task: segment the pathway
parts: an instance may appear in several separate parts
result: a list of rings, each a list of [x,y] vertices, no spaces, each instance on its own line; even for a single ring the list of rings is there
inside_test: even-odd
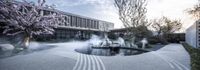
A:
[[[189,55],[183,47],[182,45],[178,44],[170,44],[156,51],[154,51],[138,55],[128,56],[98,56],[82,54],[76,52],[71,48],[75,46],[76,45],[70,45],[66,44],[59,47],[54,48],[42,51],[36,52],[30,54],[13,56],[8,58],[0,59],[0,70],[190,70],[190,57]]]

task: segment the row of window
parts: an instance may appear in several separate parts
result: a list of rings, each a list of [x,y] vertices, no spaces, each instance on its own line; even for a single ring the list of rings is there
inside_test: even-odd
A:
[[[72,38],[77,37],[75,38],[82,36],[80,37],[89,38],[90,36],[90,34],[86,32],[77,31],[63,30],[56,30],[55,37],[57,38],[64,39],[68,38]]]
[[[69,20],[67,21],[69,25],[69,26],[78,27],[90,28],[99,29],[99,22],[94,20],[83,18],[78,17],[74,16],[68,15],[67,19]]]
[[[61,26],[66,26],[77,27],[88,28],[97,29],[106,28],[104,27],[109,28],[111,28],[108,26],[110,26],[108,22],[108,24],[105,22],[103,22],[107,24],[108,25],[103,24],[103,27],[101,23],[101,26],[100,23],[101,21],[91,19],[85,18],[80,17],[68,14],[63,15],[66,17],[64,17],[65,21],[64,23],[57,23]],[[41,9],[43,10],[40,9],[38,10],[40,15],[47,15],[51,14],[56,15],[57,13],[53,11],[47,10]],[[31,11],[31,7],[30,7],[25,8],[27,9],[23,8],[19,10],[25,13],[27,13],[30,9]]]
[[[105,27],[109,28],[109,25],[104,26],[106,25],[100,26],[100,21],[96,20],[89,19],[76,16],[75,16],[68,14],[69,15],[65,15],[65,19],[64,17],[65,21],[64,23],[57,23],[61,26],[65,26],[78,27],[86,28],[101,29],[102,27],[105,28]],[[42,10],[40,9],[38,10],[40,15],[47,15],[51,14],[56,15],[57,13],[53,11],[47,10]],[[19,10],[25,13],[29,11],[27,10],[31,10],[31,7],[27,7],[26,9],[23,8]]]
[[[198,47],[200,44],[200,32],[199,34],[200,29],[200,25],[199,25],[200,23],[196,24],[198,25],[197,29],[198,27],[198,32],[197,30],[198,34],[198,40],[199,38],[198,43]]]
[[[66,26],[79,27],[88,28],[99,29],[99,21],[88,19],[75,16],[69,15],[65,15],[64,20],[65,18],[65,22],[63,23],[59,23],[60,26]],[[57,13],[53,13],[49,11],[43,11],[43,14],[42,15],[52,14],[56,14]]]

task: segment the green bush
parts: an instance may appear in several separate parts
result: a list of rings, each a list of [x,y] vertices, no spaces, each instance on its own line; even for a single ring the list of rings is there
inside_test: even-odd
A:
[[[161,43],[158,38],[154,37],[152,37],[148,39],[148,41],[150,44],[154,44]]]
[[[142,44],[143,43],[139,42],[135,44],[139,47],[137,48],[142,48]],[[149,44],[147,44],[146,43],[145,48],[152,48],[154,47]]]
[[[190,46],[186,43],[183,43],[184,48],[189,52],[191,59],[191,65],[192,69],[190,70],[199,70],[200,68],[200,49],[194,48]]]
[[[108,36],[109,39],[115,40],[119,37],[113,33],[109,33]]]

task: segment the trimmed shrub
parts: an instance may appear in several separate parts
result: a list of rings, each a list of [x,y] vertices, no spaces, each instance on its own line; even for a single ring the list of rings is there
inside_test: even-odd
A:
[[[189,52],[191,59],[191,65],[192,69],[190,70],[199,70],[200,68],[200,49],[194,48],[186,43],[181,44],[183,45],[185,49]]]

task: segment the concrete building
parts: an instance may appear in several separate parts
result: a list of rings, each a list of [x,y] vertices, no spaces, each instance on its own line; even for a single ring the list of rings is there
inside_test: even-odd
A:
[[[55,35],[41,35],[36,38],[40,39],[38,38],[53,39],[68,39],[72,38],[89,39],[91,35],[91,34],[103,32],[108,32],[109,30],[114,28],[114,24],[112,23],[100,20],[87,17],[74,14],[70,13],[57,10],[46,9],[42,9],[41,11],[41,15],[51,14],[55,14],[53,13],[56,12],[65,16],[65,22],[63,23],[59,23],[59,24],[58,28],[54,29],[56,30],[54,34]]]
[[[59,39],[64,39],[64,40],[73,38],[88,39],[89,39],[91,35],[95,33],[108,32],[109,30],[114,28],[114,24],[113,23],[100,20],[88,17],[83,16],[70,13],[61,11],[60,10],[44,7],[40,7],[42,8],[38,8],[39,14],[42,15],[56,14],[60,14],[64,16],[65,22],[62,23],[58,23],[58,26],[59,27],[55,28],[55,33],[53,35],[49,35],[45,34],[33,37],[37,40],[42,40]],[[26,8],[31,8],[31,6],[26,4],[26,3],[16,1],[16,4],[19,5],[24,5],[28,7]],[[25,12],[26,12],[24,8],[20,9],[20,11]],[[3,29],[0,30],[2,32]],[[1,36],[1,32],[0,34]]]
[[[200,20],[197,21],[191,26],[186,30],[186,36],[185,34],[186,41],[188,44],[196,48],[200,48]]]

